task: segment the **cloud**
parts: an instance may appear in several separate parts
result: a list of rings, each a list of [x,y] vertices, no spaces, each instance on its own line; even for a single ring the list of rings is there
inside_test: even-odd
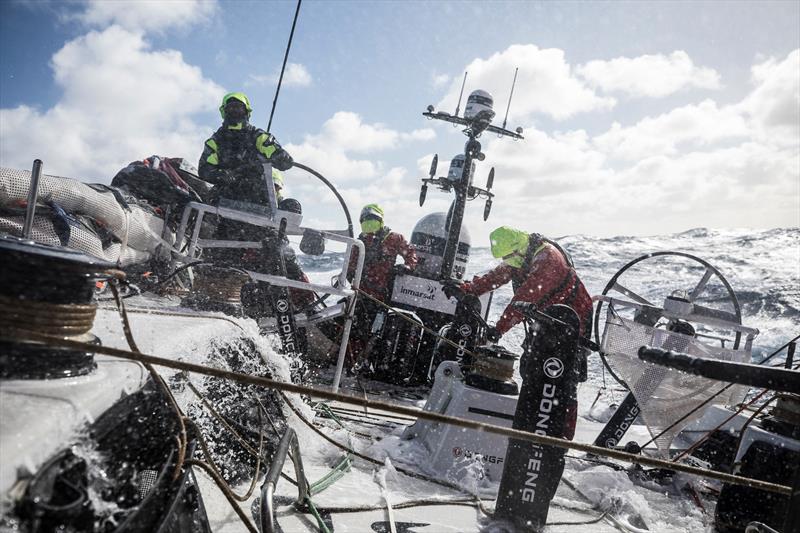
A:
[[[312,78],[306,67],[301,64],[289,63],[287,66],[284,76],[283,83],[289,86],[297,86],[306,87],[310,85],[312,81]]]
[[[447,74],[441,74],[433,73],[431,80],[432,86],[436,89],[440,88],[447,84],[452,78]]]
[[[504,113],[505,103],[510,91],[515,68],[520,67],[511,110],[515,122],[529,119],[535,114],[544,114],[560,121],[580,113],[592,111],[605,111],[613,108],[616,102],[613,98],[600,96],[581,79],[574,76],[570,65],[566,62],[563,49],[541,49],[532,44],[511,46],[503,52],[496,53],[487,59],[476,58],[464,68],[468,73],[462,110],[468,94],[475,89],[484,89],[494,96],[495,110],[500,116]],[[461,86],[462,78],[453,79],[447,94],[436,107],[450,112],[455,110]]]
[[[436,137],[432,129],[420,129],[409,132],[399,132],[379,123],[373,124],[364,123],[358,114],[340,110],[324,123],[319,133],[306,136],[302,144],[291,144],[286,147],[294,158],[313,167],[326,168],[332,176],[344,179],[360,179],[376,177],[382,168],[381,163],[366,159],[351,159],[349,154],[364,154],[397,148],[406,143],[418,141],[428,141]]]
[[[287,63],[287,67],[284,73],[283,82],[283,86],[309,87],[313,81],[312,77],[307,69],[304,65],[295,63]],[[274,74],[268,75],[263,75],[251,74],[245,82],[245,86],[262,86],[277,85],[280,75],[279,69]]]
[[[741,113],[732,107],[719,108],[716,103],[710,100],[705,100],[700,103],[677,108],[656,117],[648,117],[629,127],[624,127],[615,122],[608,131],[594,138],[593,142],[604,152],[612,156],[632,160],[638,160],[657,155],[674,155],[680,150],[705,145],[711,145],[720,141],[747,138],[752,132]]]
[[[583,130],[548,132],[532,127],[526,128],[526,140],[514,143],[504,139],[489,138],[485,145],[486,160],[478,165],[475,182],[482,183],[491,165],[496,168],[494,207],[490,227],[506,223],[556,236],[575,231],[598,235],[657,234],[701,226],[720,227],[743,226],[759,227],[800,226],[800,132],[797,125],[798,79],[798,50],[781,59],[771,59],[753,67],[753,90],[739,102],[725,106],[711,100],[677,108],[627,125],[615,123],[606,131],[593,137]],[[476,209],[471,209],[467,218],[472,230],[484,235],[489,232]]]
[[[187,157],[194,161],[199,157],[204,139],[212,132],[193,122],[193,115],[216,109],[224,89],[204,76],[200,69],[185,62],[180,52],[172,50],[153,50],[142,35],[116,25],[101,31],[94,31],[66,43],[52,58],[51,65],[56,83],[63,92],[58,102],[50,109],[40,110],[24,105],[0,111],[0,165],[27,169],[34,158],[43,158],[46,172],[107,182],[128,162],[154,154]]]
[[[357,209],[368,203],[377,202],[383,206],[393,227],[406,233],[423,213],[419,210],[418,201],[413,191],[419,188],[418,174],[410,175],[408,169],[400,166],[391,166],[375,155],[381,152],[397,150],[410,143],[429,141],[436,137],[432,129],[420,129],[409,132],[400,132],[379,123],[367,123],[356,113],[339,111],[323,124],[318,133],[306,135],[302,143],[285,145],[287,150],[295,160],[320,171],[335,184],[351,209]],[[333,197],[325,188],[315,183],[308,186],[300,185],[305,180],[293,170],[291,175],[287,175],[289,193],[296,196],[306,205],[311,197],[316,208],[309,216],[329,227],[341,225],[341,215]],[[447,202],[435,200],[426,204],[426,209],[432,206],[439,209],[447,209]]]
[[[800,134],[800,49],[796,49],[781,61],[772,58],[762,63],[753,66],[751,70],[752,80],[756,87],[740,104],[739,109],[752,121],[752,125],[765,142],[776,142],[789,145],[796,144]]]
[[[576,73],[585,79],[593,87],[609,92],[616,91],[626,93],[632,96],[658,98],[667,96],[686,88],[720,89],[720,76],[714,69],[695,66],[688,54],[680,49],[667,56],[662,54],[640,56],[635,58],[619,57],[609,61],[597,60],[591,61],[576,68]]]
[[[136,32],[162,32],[169,28],[175,28],[184,29],[199,23],[207,22],[217,13],[218,5],[216,0],[172,0],[166,1],[144,0],[86,0],[85,5],[85,10],[77,14],[72,14],[67,18],[76,20],[88,26],[103,28],[110,25],[117,25]]]

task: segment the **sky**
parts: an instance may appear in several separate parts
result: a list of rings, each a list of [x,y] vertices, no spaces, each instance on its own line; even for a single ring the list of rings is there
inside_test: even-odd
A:
[[[494,95],[497,125],[503,121],[515,68],[520,68],[507,126],[523,128],[524,141],[482,135],[484,161],[478,163],[474,183],[484,184],[490,168],[495,167],[493,210],[485,223],[481,200],[469,203],[465,220],[475,246],[487,245],[489,231],[503,224],[556,237],[571,234],[602,236],[674,233],[697,227],[765,229],[800,225],[800,2],[642,2],[424,2],[304,1],[271,130],[296,160],[314,168],[335,183],[355,217],[363,204],[377,202],[385,208],[387,225],[409,235],[415,223],[427,213],[446,210],[452,196],[430,189],[424,208],[418,205],[420,179],[427,174],[433,154],[439,154],[439,175],[446,175],[450,158],[463,151],[466,138],[459,129],[421,116],[428,105],[453,113],[464,73],[468,72],[465,94],[481,88]],[[292,2],[173,0],[169,2],[96,0],[59,2],[3,0],[0,4],[0,166],[29,169],[34,158],[43,159],[45,172],[105,184],[127,163],[154,154],[198,160],[204,142],[220,124],[218,109],[223,93],[242,90],[255,106],[251,123],[266,128],[296,4]],[[296,168],[286,174],[288,192],[303,203],[306,227],[343,228],[345,220],[334,198],[313,178]]]

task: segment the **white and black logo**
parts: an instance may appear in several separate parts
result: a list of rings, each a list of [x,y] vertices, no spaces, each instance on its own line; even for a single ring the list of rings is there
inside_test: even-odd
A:
[[[459,334],[463,337],[467,337],[471,335],[472,331],[471,327],[467,324],[464,324],[459,327]]]
[[[287,312],[289,308],[289,303],[285,300],[281,299],[276,302],[276,307],[278,311],[278,312],[283,313]]]
[[[546,376],[552,379],[556,379],[562,375],[564,371],[564,366],[561,360],[555,357],[551,357],[546,360],[543,365],[543,369]]]

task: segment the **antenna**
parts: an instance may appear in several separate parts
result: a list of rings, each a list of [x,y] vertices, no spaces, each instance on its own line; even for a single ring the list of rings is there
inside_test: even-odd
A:
[[[460,105],[462,98],[466,80],[468,72],[466,71],[465,71],[461,89],[457,105],[454,116],[456,116],[457,117],[460,111]]]
[[[507,122],[508,115],[510,108],[510,104],[513,97],[514,90],[518,72],[518,67],[516,67],[509,98],[507,106],[507,109],[502,126],[503,129],[505,129]]]

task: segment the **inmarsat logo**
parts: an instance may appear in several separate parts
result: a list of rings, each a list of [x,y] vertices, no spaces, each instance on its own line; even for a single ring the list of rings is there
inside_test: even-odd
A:
[[[547,377],[554,379],[558,378],[562,375],[564,370],[564,366],[561,360],[555,357],[551,357],[546,360],[543,365],[543,369]]]
[[[282,299],[277,301],[276,306],[278,312],[284,313],[288,311],[289,307],[289,305],[287,301]]]
[[[425,292],[417,290],[407,287],[400,287],[400,294],[410,296],[416,298],[432,301],[436,300],[436,289],[433,285],[429,284],[425,290]]]
[[[468,337],[472,332],[471,328],[468,324],[464,324],[459,327],[459,334],[463,337]]]

